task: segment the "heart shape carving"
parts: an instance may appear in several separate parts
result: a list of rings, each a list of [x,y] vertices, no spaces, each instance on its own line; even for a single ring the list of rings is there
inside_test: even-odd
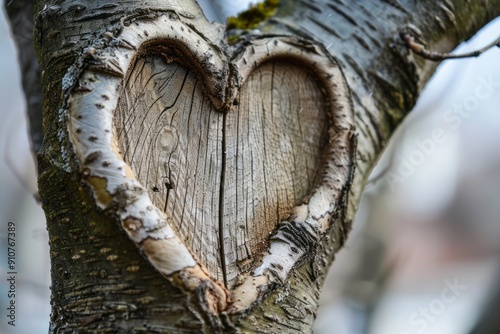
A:
[[[154,205],[165,212],[168,220],[188,247],[215,278],[232,288],[240,274],[251,270],[253,263],[269,246],[268,237],[280,221],[286,220],[294,206],[302,204],[318,182],[327,142],[327,114],[324,97],[314,73],[287,59],[270,59],[252,70],[243,82],[235,101],[228,111],[218,112],[203,92],[203,84],[193,72],[176,62],[167,63],[161,55],[151,55],[137,59],[131,71],[116,113],[115,124],[118,141],[126,163],[130,165],[140,183],[148,189]]]
[[[124,230],[158,271],[170,279],[176,274],[183,286],[193,291],[201,284],[205,284],[210,308],[215,312],[223,310],[238,291],[245,288],[246,298],[232,304],[238,310],[247,307],[263,290],[256,287],[257,283],[263,286],[269,281],[283,282],[290,271],[318,242],[340,211],[353,170],[353,115],[348,88],[337,63],[323,47],[312,42],[288,36],[255,36],[231,48],[231,57],[228,48],[206,40],[176,15],[171,13],[125,26],[118,37],[105,35],[99,46],[89,47],[83,57],[70,71],[80,71],[79,80],[65,86],[69,136],[80,165],[82,180],[89,185],[98,206],[119,219]],[[235,289],[230,297],[227,289]]]

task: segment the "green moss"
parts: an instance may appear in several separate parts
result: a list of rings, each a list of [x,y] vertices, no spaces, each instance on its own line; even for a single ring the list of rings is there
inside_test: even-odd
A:
[[[229,17],[227,20],[227,29],[240,29],[244,30],[248,29],[252,29],[259,25],[261,22],[274,15],[279,5],[279,0],[265,0],[264,2],[253,4],[245,11],[240,13],[235,17]]]

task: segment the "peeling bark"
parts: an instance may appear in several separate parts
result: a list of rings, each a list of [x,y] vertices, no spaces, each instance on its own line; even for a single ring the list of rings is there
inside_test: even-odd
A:
[[[429,37],[431,47],[446,52],[500,12],[500,0],[481,7],[480,1],[418,1],[342,2],[338,1],[284,1],[274,18],[261,24],[262,35],[243,34],[234,46],[226,43],[222,26],[208,22],[193,1],[151,1],[146,5],[132,1],[116,3],[57,1],[50,4],[36,2],[35,39],[41,70],[45,124],[43,150],[39,153],[40,191],[50,234],[53,285],[51,333],[87,332],[276,332],[299,333],[310,332],[326,270],[346,238],[367,176],[396,126],[411,109],[419,92],[436,65],[414,58],[399,38],[399,32],[410,20]]]

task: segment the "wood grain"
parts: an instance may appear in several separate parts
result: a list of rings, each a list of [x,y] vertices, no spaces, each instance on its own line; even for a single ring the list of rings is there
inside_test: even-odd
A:
[[[140,183],[148,188],[154,204],[165,211],[168,220],[200,263],[207,268],[212,276],[230,288],[236,284],[239,274],[249,271],[259,255],[267,248],[269,236],[279,222],[287,218],[292,208],[306,199],[317,183],[324,157],[322,152],[327,143],[327,121],[323,94],[315,80],[315,75],[299,64],[283,59],[270,60],[253,70],[241,88],[235,106],[226,114],[216,111],[204,93],[203,85],[194,72],[174,62],[169,64],[159,56],[148,56],[137,60],[124,87],[115,117],[115,132],[125,160],[132,168]]]
[[[218,249],[214,244],[218,244],[219,226],[219,194],[222,165],[222,130],[223,115],[215,110],[209,100],[203,96],[203,89],[194,74],[185,68],[174,63],[168,64],[157,55],[138,60],[130,74],[121,99],[115,122],[118,139],[121,144],[125,161],[130,164],[140,183],[148,189],[154,204],[167,213],[167,219],[199,260],[217,280],[223,281],[222,269]]]
[[[239,268],[227,266],[228,281],[233,282],[240,271],[246,271],[250,269],[257,256],[267,249],[269,236],[279,222],[285,220],[293,207],[303,202],[313,189],[319,174],[318,168],[321,164],[321,152],[328,139],[326,132],[327,123],[322,93],[311,74],[290,61],[277,59],[266,62],[252,72],[242,87],[239,97],[239,105],[227,116],[226,127],[227,158],[224,188],[224,232],[224,247],[227,263],[237,263]]]

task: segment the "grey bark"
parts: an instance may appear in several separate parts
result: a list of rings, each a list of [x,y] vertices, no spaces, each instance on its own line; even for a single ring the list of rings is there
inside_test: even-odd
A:
[[[336,1],[283,1],[276,16],[260,27],[262,32],[297,36],[318,41],[334,54],[344,70],[353,98],[357,136],[356,172],[350,190],[346,210],[333,218],[333,226],[319,241],[319,245],[293,269],[285,282],[275,284],[244,312],[210,312],[202,293],[183,290],[181,284],[164,279],[139,253],[133,244],[121,233],[113,219],[95,207],[94,200],[82,180],[74,156],[62,157],[61,148],[71,147],[67,136],[61,135],[59,110],[64,107],[63,78],[78,57],[102,35],[119,30],[124,18],[131,24],[165,14],[176,13],[205,33],[213,31],[196,6],[178,2],[151,1],[145,4],[134,1],[104,4],[99,1],[80,2],[76,1],[35,2],[35,43],[41,71],[41,82],[44,111],[44,145],[39,155],[39,180],[42,203],[46,213],[50,238],[52,269],[51,333],[99,333],[103,332],[140,333],[228,332],[299,333],[310,332],[315,317],[321,285],[335,253],[344,243],[358,205],[366,179],[394,130],[414,104],[419,93],[437,65],[412,56],[399,37],[399,32],[408,22],[418,26],[426,37],[430,49],[447,52],[500,13],[500,1],[359,1],[351,3]],[[206,38],[222,49],[228,47],[213,34]]]
[[[17,48],[20,67],[22,75],[22,84],[26,99],[27,105],[27,112],[29,124],[29,130],[33,153],[38,152],[42,144],[42,115],[41,94],[40,77],[37,59],[33,43],[33,1],[29,0],[20,0],[18,1],[4,1],[5,9],[11,25],[11,29]]]

